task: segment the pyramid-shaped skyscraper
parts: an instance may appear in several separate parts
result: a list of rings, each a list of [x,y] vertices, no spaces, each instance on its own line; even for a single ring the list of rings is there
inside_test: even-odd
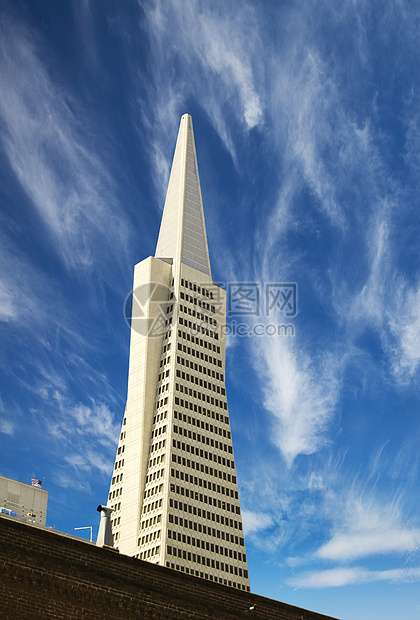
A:
[[[230,586],[249,591],[249,580],[225,387],[225,343],[226,293],[212,281],[192,122],[187,113],[181,120],[155,257],[150,257],[135,266],[133,292],[128,304],[131,322],[131,338],[127,403],[119,440],[107,505],[114,508],[112,523],[114,545],[122,553]]]

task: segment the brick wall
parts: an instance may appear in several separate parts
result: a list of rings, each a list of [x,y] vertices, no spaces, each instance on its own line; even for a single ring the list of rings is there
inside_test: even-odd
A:
[[[327,620],[329,617],[204,580],[179,572],[138,560],[66,535],[23,523],[11,518],[0,516],[0,616],[5,619],[54,618],[124,619],[167,620],[207,619],[230,620],[239,618],[253,620]],[[248,611],[251,605],[257,605],[253,612]]]

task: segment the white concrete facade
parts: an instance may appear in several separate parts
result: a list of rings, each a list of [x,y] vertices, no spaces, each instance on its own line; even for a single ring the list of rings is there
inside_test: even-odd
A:
[[[244,590],[250,589],[225,387],[225,339],[223,331],[226,314],[226,293],[212,282],[191,117],[184,114],[180,127],[155,257],[150,257],[135,266],[127,404],[107,503],[115,509],[112,518],[114,545],[120,552]]]

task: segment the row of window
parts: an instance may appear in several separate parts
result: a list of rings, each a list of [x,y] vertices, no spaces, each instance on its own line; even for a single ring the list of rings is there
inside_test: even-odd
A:
[[[179,316],[178,321],[179,325],[186,327],[192,331],[195,335],[202,334],[215,339],[217,341],[219,337],[217,333],[212,331],[201,325],[195,323]]]
[[[213,299],[213,293],[207,289],[202,286],[200,287],[198,284],[192,283],[185,279],[181,278],[181,286],[185,287],[186,289],[190,288],[189,289],[211,299]]]
[[[170,350],[171,346],[171,343],[170,342],[166,344],[162,347],[162,352],[161,350],[162,355],[166,353],[166,351]]]
[[[115,462],[114,469],[115,470],[116,470],[124,466],[124,459],[120,459],[120,460]]]
[[[175,400],[176,404],[180,403],[182,407],[188,408],[198,413],[205,415],[208,417],[226,424],[229,424],[229,419],[228,417],[213,411],[200,406],[195,403],[193,403],[179,399],[178,400],[176,396]],[[174,412],[174,417],[193,425],[193,426],[197,425],[200,428],[202,421],[181,412]],[[230,433],[228,430],[227,435],[230,439]],[[219,434],[222,434],[221,429],[219,429]]]
[[[178,336],[192,343],[210,350],[216,353],[220,354],[221,350],[220,346],[216,344],[206,340],[204,340],[187,332],[183,332],[182,330],[178,330]],[[216,364],[216,361],[212,362]]]
[[[169,376],[170,371],[169,369],[163,372],[158,375],[158,382],[162,379],[163,379]]]
[[[197,491],[191,490],[182,486],[176,485],[174,483],[170,483],[170,491],[179,495],[187,497],[208,505],[212,506],[217,507],[221,510],[225,510],[233,513],[240,514],[240,507],[229,503],[219,499],[208,496]]]
[[[191,531],[195,531],[211,537],[221,539],[236,545],[244,547],[244,538],[234,534],[209,526],[200,522],[192,521],[177,515],[168,514],[169,522],[171,522],[178,526],[190,529]]]
[[[163,500],[162,498],[160,499],[152,502],[148,504],[145,504],[142,509],[142,515],[162,507]]]
[[[185,372],[177,368],[176,373],[177,377],[183,380],[189,381],[193,383],[198,386],[202,387],[205,389],[211,390],[220,394],[225,395],[225,388],[214,384],[199,377]]]
[[[172,328],[171,324],[164,330],[162,341],[163,342],[166,340],[170,339],[172,334]],[[167,346],[165,350],[165,351],[170,349],[170,345],[169,347]],[[164,347],[162,347],[162,353],[164,353]],[[161,329],[161,325],[159,325],[159,329]],[[172,317],[170,322],[171,323],[172,323]],[[166,326],[166,321],[165,324]]]
[[[237,583],[228,579],[205,573],[194,569],[195,568],[184,567],[183,565],[179,565],[172,562],[166,561],[166,567],[200,577],[200,578],[221,583],[230,587],[244,590],[248,592],[250,591],[250,587],[243,584]]]
[[[156,442],[152,444],[150,449],[150,453],[152,453],[161,449],[165,448],[166,444],[166,439],[163,439],[163,440]]]
[[[224,556],[242,562],[246,562],[246,554],[236,550],[191,536],[175,531],[168,530],[168,538],[190,546],[197,547],[215,554]]]
[[[161,493],[163,490],[163,484],[161,484],[150,488],[149,489],[144,491],[144,499],[146,499],[155,495],[156,494]]]
[[[147,475],[146,478],[146,485],[150,482],[164,476],[164,469],[161,469]]]
[[[205,314],[199,311],[184,305],[180,304],[179,306],[180,312],[199,319],[217,328],[217,321],[211,317],[209,317]]]
[[[111,485],[112,485],[121,481],[122,481],[123,477],[123,472],[112,478]]]
[[[150,459],[149,462],[148,467],[151,468],[160,463],[165,461],[165,454],[162,454]]]
[[[121,495],[122,493],[122,487],[121,487],[114,490],[109,493],[109,500],[113,499]]]
[[[239,567],[216,560],[212,558],[203,556],[189,552],[188,551],[167,545],[167,554],[176,556],[191,562],[205,566],[242,577],[248,578],[248,571]]]
[[[186,472],[180,471],[176,469],[171,468],[171,477],[173,478],[180,479],[186,482],[209,490],[232,498],[238,499],[238,491],[232,488],[224,487],[224,486],[193,475]]]
[[[161,385],[157,390],[157,391],[156,395],[158,396],[162,393],[169,390],[169,383],[168,383]]]
[[[199,419],[195,419],[195,418],[174,410],[174,418],[192,425],[207,431],[214,433],[229,439],[232,437],[230,431]]]
[[[156,409],[158,409],[167,405],[168,403],[168,397],[165,397],[156,402]]]
[[[162,359],[161,358],[160,367],[162,367],[166,365],[170,362],[170,355]]]
[[[172,456],[172,461],[181,465],[206,474],[226,481],[236,483],[236,476],[226,472],[195,461],[173,453]]]
[[[181,384],[175,383],[175,389],[180,392],[188,395],[192,397],[212,405],[216,407],[223,408],[227,410],[227,402],[224,402],[208,394],[204,394],[199,391],[193,389],[188,387]],[[176,398],[175,402],[176,404]]]
[[[163,406],[165,406],[168,402],[168,397],[164,397],[159,400],[157,400],[156,405],[156,410]],[[162,379],[169,377],[170,369],[166,370],[158,375],[158,383]],[[157,390],[156,396],[159,397],[160,394],[169,389],[169,384],[170,383],[166,384],[166,389],[164,389],[164,386],[160,386]],[[160,365],[161,367],[169,363],[170,359],[170,355],[169,355],[161,359]],[[162,347],[162,355],[171,347],[171,343],[169,343]],[[169,335],[166,331],[165,338]],[[155,415],[154,421],[155,423],[156,417]],[[166,418],[166,411],[165,416]]]
[[[169,506],[172,508],[209,520],[237,529],[242,530],[242,522],[223,516],[218,513],[214,513],[202,508],[171,498],[169,498]],[[171,523],[171,515],[169,515],[169,520]]]
[[[152,430],[151,435],[151,440],[161,435],[166,433],[166,425],[155,428],[155,429]]]
[[[190,296],[188,293],[184,293],[183,291],[180,291],[180,298],[194,305],[198,305],[198,306],[203,308],[208,311],[215,313],[216,311],[215,306],[210,304],[195,297]]]
[[[144,519],[141,520],[140,529],[142,530],[154,526],[159,523],[161,523],[162,518],[162,514],[158,514],[158,515]]]
[[[184,365],[192,370],[200,373],[205,374],[214,378],[221,381],[224,381],[224,375],[208,367],[203,365],[203,366],[196,363],[190,360],[177,356],[177,364]]]
[[[220,456],[208,451],[198,448],[193,445],[188,444],[175,439],[173,439],[173,447],[184,452],[190,453],[199,457],[219,464],[225,467],[229,467],[234,469],[234,462],[229,459]]]
[[[148,559],[157,555],[160,553],[160,546],[157,546],[157,547],[149,549],[145,551],[138,554],[138,558],[141,559]]]
[[[163,411],[155,415],[153,419],[153,424],[155,424],[167,418],[167,411]]]
[[[233,454],[233,449],[231,445],[228,445],[218,441],[219,440],[194,432],[189,429],[178,426],[174,424],[173,429],[174,432],[199,443],[203,443],[203,444],[228,453]]]
[[[161,535],[161,530],[159,529],[142,536],[142,537],[138,539],[138,546],[142,546],[145,544],[153,543],[156,539],[160,539]]]
[[[201,351],[195,349],[181,343],[178,343],[177,347],[179,351],[180,351],[209,363],[222,367],[222,361],[215,358],[210,355],[205,354]]]

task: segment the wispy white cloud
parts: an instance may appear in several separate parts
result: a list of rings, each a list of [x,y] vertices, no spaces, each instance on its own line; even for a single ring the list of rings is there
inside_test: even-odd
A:
[[[315,473],[313,470],[310,474],[307,484],[307,488],[310,490],[316,490],[323,489],[324,487],[324,481],[323,476],[319,473]]]
[[[312,279],[308,278],[307,255],[301,250],[294,250],[287,236],[295,237],[297,231],[308,236],[308,240],[312,243],[316,232],[311,226],[317,211],[327,218],[340,241],[359,234],[360,214],[350,210],[351,202],[348,198],[349,179],[366,178],[366,190],[375,197],[375,182],[369,180],[369,173],[378,169],[377,150],[368,119],[357,122],[348,112],[346,95],[342,91],[334,63],[324,55],[304,15],[297,12],[291,44],[287,49],[287,60],[279,54],[267,69],[271,74],[270,112],[273,141],[277,148],[273,154],[282,169],[278,198],[269,216],[264,212],[265,225],[259,233],[258,246],[260,265],[255,268],[257,279],[263,282],[276,281],[297,281],[308,288],[327,313],[331,314],[331,288],[325,285],[324,275],[314,270]],[[313,334],[318,330],[304,321],[308,318],[302,315],[296,323],[296,336],[293,341],[284,339],[261,339],[251,343],[257,358],[256,368],[264,397],[264,406],[276,417],[273,438],[290,467],[298,454],[313,454],[329,443],[329,430],[340,395],[342,373],[357,348],[351,346],[353,335],[350,328],[341,346],[329,339],[320,341]],[[341,283],[346,281],[339,269],[331,265],[330,272],[335,290],[335,277]],[[311,212],[305,209],[304,195],[308,190],[317,199],[311,202]],[[341,304],[335,320],[338,325],[347,314]],[[311,329],[311,338],[306,337]]]
[[[375,483],[365,483],[361,485],[355,481],[347,490],[341,490],[341,502],[338,502],[338,496],[330,491],[327,501],[332,518],[332,534],[328,541],[321,545],[316,551],[314,555],[318,559],[345,562],[370,556],[390,554],[402,554],[411,553],[420,550],[420,528],[407,523],[403,516],[401,508],[403,494],[390,499],[381,498],[375,490]]]
[[[91,402],[89,406],[80,404],[73,406],[69,403],[70,398],[65,396],[56,401],[58,404],[54,416],[50,416],[50,410],[43,415],[38,410],[34,414],[42,430],[49,439],[51,448],[59,446],[59,450],[55,456],[58,472],[54,477],[55,482],[60,486],[90,492],[92,478],[100,474],[106,478],[111,474],[120,423],[114,422],[112,412],[102,403]]]
[[[344,224],[344,212],[338,196],[338,179],[333,177],[332,162],[326,153],[329,149],[331,155],[343,146],[348,128],[339,117],[341,106],[340,97],[327,66],[314,49],[304,52],[306,55],[302,57],[301,50],[307,50],[307,47],[295,47],[292,53],[291,63],[281,65],[280,74],[274,83],[276,91],[272,113],[280,120],[274,120],[275,132],[283,135],[283,124],[285,119],[288,126],[288,133],[285,153],[286,161],[295,162],[300,165],[304,180],[318,198],[320,206],[334,224],[341,228]]]
[[[340,587],[352,584],[361,584],[382,581],[394,583],[411,583],[420,581],[420,568],[401,568],[397,569],[372,571],[361,567],[343,568],[340,567],[331,569],[307,573],[298,576],[288,580],[288,584],[297,588],[319,588]]]
[[[3,16],[0,25],[1,38],[0,53],[1,57],[0,88],[4,94],[0,102],[0,116],[3,122],[0,137],[5,154],[16,177],[32,203],[55,244],[55,248],[69,266],[88,267],[92,264],[92,248],[118,240],[119,247],[124,248],[130,232],[121,209],[113,209],[117,203],[114,184],[106,164],[99,154],[102,148],[99,128],[95,131],[94,120],[88,118],[79,101],[50,74],[51,64],[45,62],[48,52],[36,35]]]
[[[411,495],[416,492],[407,488],[407,478],[403,477],[400,486],[394,485],[394,493],[391,498],[383,493],[383,478],[394,470],[394,461],[386,452],[387,444],[380,446],[361,474],[349,474],[344,455],[341,459],[332,456],[326,460],[318,457],[299,462],[292,470],[285,469],[275,462],[273,453],[266,452],[264,461],[253,460],[246,471],[246,481],[241,490],[241,501],[246,507],[258,506],[255,530],[252,526],[255,520],[250,521],[251,530],[247,533],[248,541],[274,558],[281,551],[285,564],[295,568],[305,565],[316,566],[322,563],[346,564],[351,566],[355,562],[389,559],[398,567],[412,565],[420,550],[420,528],[416,515],[408,516]],[[406,466],[410,466],[410,460],[416,463],[405,450]],[[297,472],[306,470],[306,474],[297,476]],[[264,519],[258,520],[259,515],[263,515]]]
[[[79,30],[81,40],[85,49],[85,61],[89,67],[96,69],[100,63],[100,59],[95,39],[95,27],[91,0],[82,0],[76,4],[72,5],[74,18]],[[105,72],[103,72],[103,76],[105,77]]]
[[[420,288],[412,285],[396,267],[397,248],[393,247],[390,239],[391,233],[395,234],[389,214],[392,210],[390,200],[385,200],[381,208],[382,210],[369,224],[365,242],[369,244],[369,262],[367,279],[355,295],[342,298],[336,307],[336,312],[346,319],[349,337],[357,337],[368,326],[372,327],[378,335],[389,364],[391,375],[398,383],[407,384],[413,380],[420,363]]]
[[[73,419],[80,434],[86,434],[95,437],[98,442],[105,445],[114,444],[119,428],[114,422],[112,413],[106,405],[102,403],[92,403],[91,406],[87,406],[79,404],[67,411]],[[97,461],[96,457],[91,460]]]
[[[11,436],[15,433],[15,424],[3,414],[5,410],[2,398],[0,396],[0,433]]]
[[[81,492],[86,492],[91,493],[91,487],[89,482],[85,479],[81,478],[77,478],[73,475],[64,471],[60,472],[55,472],[52,476],[52,480],[59,486],[65,489],[69,488]]]
[[[361,557],[382,554],[411,552],[420,548],[420,529],[396,529],[388,527],[371,525],[360,531],[335,534],[332,539],[325,544],[317,551],[316,556],[322,559],[341,560],[350,560]]]
[[[2,418],[0,418],[0,433],[2,433],[11,436],[14,434],[15,430],[15,426],[12,421]]]
[[[64,457],[66,462],[70,465],[76,468],[85,469],[89,469],[89,467],[84,457],[84,455],[80,454],[69,454]]]
[[[405,139],[404,158],[407,164],[417,176],[420,170],[420,114],[417,112],[418,108],[418,93],[412,89],[406,103],[406,112],[403,116],[405,123]],[[413,108],[417,110],[413,115]]]
[[[244,123],[249,130],[261,123],[263,114],[261,101],[256,89],[251,52],[247,44],[251,41],[245,36],[243,26],[257,15],[247,6],[243,6],[243,12],[239,13],[235,10],[230,15],[226,14],[222,17],[205,3],[196,2],[187,4],[177,1],[177,7],[184,25],[183,40],[189,42],[189,49],[194,52],[201,62],[201,66],[213,77],[217,77],[223,85],[224,94],[228,100],[232,97],[238,100]],[[250,45],[255,45],[257,39],[255,32]],[[194,22],[196,28],[190,29]]]
[[[414,380],[420,361],[419,337],[418,288],[410,285],[398,268],[398,214],[406,198],[404,189],[388,165],[384,135],[376,127],[373,119],[378,112],[374,97],[363,105],[364,116],[354,111],[351,103],[353,96],[343,88],[342,78],[343,64],[336,65],[333,57],[327,56],[306,17],[296,8],[293,35],[290,40],[287,63],[278,58],[270,82],[272,86],[270,113],[273,138],[277,143],[282,170],[279,197],[268,219],[264,211],[264,217],[268,224],[260,234],[259,251],[263,268],[259,277],[265,281],[274,280],[279,272],[288,279],[306,278],[301,266],[308,272],[307,262],[289,245],[297,230],[305,233],[313,220],[315,208],[326,215],[337,233],[337,248],[350,243],[360,249],[352,267],[338,263],[328,264],[329,286],[323,275],[314,271],[312,281],[323,281],[322,287],[311,283],[315,297],[332,319],[332,327],[339,326],[343,355],[324,342],[315,344],[315,339],[307,343],[297,340],[297,347],[285,347],[282,363],[276,358],[277,365],[288,378],[287,392],[279,386],[275,410],[280,411],[284,395],[293,391],[292,374],[297,381],[317,366],[318,351],[321,347],[332,360],[330,366],[335,376],[329,405],[324,407],[329,375],[312,373],[308,393],[314,392],[314,409],[326,414],[320,416],[319,447],[327,441],[328,424],[323,424],[333,412],[338,398],[337,380],[346,365],[360,355],[358,340],[367,328],[377,334],[387,360],[391,379],[406,383]],[[353,50],[353,61],[369,71],[369,54],[362,8],[348,3],[343,9],[348,16],[356,17],[359,47]],[[407,142],[406,157],[415,167],[418,148],[418,122],[407,115]],[[267,372],[273,352],[269,346],[263,356],[269,361],[257,368],[264,394],[273,393],[273,373]],[[316,198],[309,212],[299,204],[307,187]],[[364,364],[359,373],[372,371],[372,365]],[[329,13],[330,19],[339,19],[334,10]],[[307,238],[312,243],[315,237],[315,229]],[[284,418],[279,432],[284,433],[286,427]],[[384,369],[376,367],[376,373]]]
[[[290,342],[284,338],[279,339],[267,337],[258,340],[258,355],[255,366],[260,378],[264,395],[264,406],[273,415],[274,423],[271,437],[290,467],[298,454],[313,454],[329,441],[325,434],[336,404],[339,393],[340,382],[334,360],[320,356],[318,360],[313,359],[299,348],[299,343]]]
[[[268,514],[263,513],[259,512],[254,512],[246,510],[242,510],[242,519],[245,535],[258,532],[265,530],[271,526],[273,522],[272,517]]]
[[[98,470],[102,473],[110,475],[110,464],[109,460],[105,459],[104,456],[91,450],[87,450],[86,452],[75,454],[70,454],[65,457],[65,461],[77,470],[91,472],[92,470]]]
[[[302,542],[307,541],[329,522],[330,516],[323,499],[329,492],[328,475],[321,481],[321,473],[316,476],[298,477],[295,468],[289,469],[274,448],[270,447],[248,461],[247,467],[241,464],[242,473],[241,496],[242,511],[247,528],[247,539],[252,545],[270,555],[273,560],[281,553],[282,558],[293,556],[292,565],[312,563],[313,559],[300,555]],[[330,464],[328,468],[330,475],[334,465]]]
[[[32,418],[36,423],[37,431],[49,438],[49,447],[56,452],[55,459],[57,463],[72,467],[75,481],[83,481],[86,473],[100,472],[102,474],[110,474],[121,422],[118,415],[114,415],[108,404],[91,398],[82,403],[76,402],[71,385],[60,371],[48,371],[46,367],[41,367],[42,379],[33,386],[33,391],[40,399],[38,406],[31,411]]]
[[[145,12],[147,26],[145,30],[150,38],[154,53],[150,60],[153,65],[151,89],[153,96],[153,133],[149,136],[153,147],[155,165],[159,173],[168,170],[168,138],[179,120],[180,114],[188,111],[179,107],[191,98],[196,99],[197,93],[201,93],[199,104],[204,108],[234,161],[238,162],[232,134],[231,122],[227,121],[227,110],[231,120],[240,124],[246,132],[263,123],[265,103],[262,99],[262,79],[261,70],[256,74],[254,59],[263,52],[263,45],[259,38],[256,13],[250,5],[245,4],[226,6],[223,14],[207,3],[196,0],[188,3],[173,0],[163,3],[158,1],[149,6]],[[173,58],[179,59],[179,72],[175,78],[173,67]],[[252,23],[252,37],[245,34]],[[171,49],[171,57],[166,53]]]
[[[12,320],[16,318],[18,313],[15,297],[13,293],[3,280],[0,284],[0,321],[8,321]]]
[[[390,326],[397,343],[392,352],[393,369],[396,376],[401,382],[407,382],[413,377],[419,366],[420,362],[420,289],[415,290],[411,290],[407,287],[399,296],[399,302],[395,312],[390,320]]]
[[[96,445],[101,445],[108,449],[116,444],[119,428],[119,424],[114,421],[114,417],[108,406],[103,403],[97,403],[92,400],[89,405],[79,403],[75,405],[71,404],[70,395],[45,387],[44,399],[54,403],[56,414],[51,420],[48,415],[37,412],[43,420],[48,432],[54,437],[60,440],[64,439],[68,446],[73,465],[77,465],[77,459],[82,454],[85,461],[91,464],[99,461],[92,451],[85,449],[94,441]],[[70,450],[72,443],[80,449],[76,456]]]

